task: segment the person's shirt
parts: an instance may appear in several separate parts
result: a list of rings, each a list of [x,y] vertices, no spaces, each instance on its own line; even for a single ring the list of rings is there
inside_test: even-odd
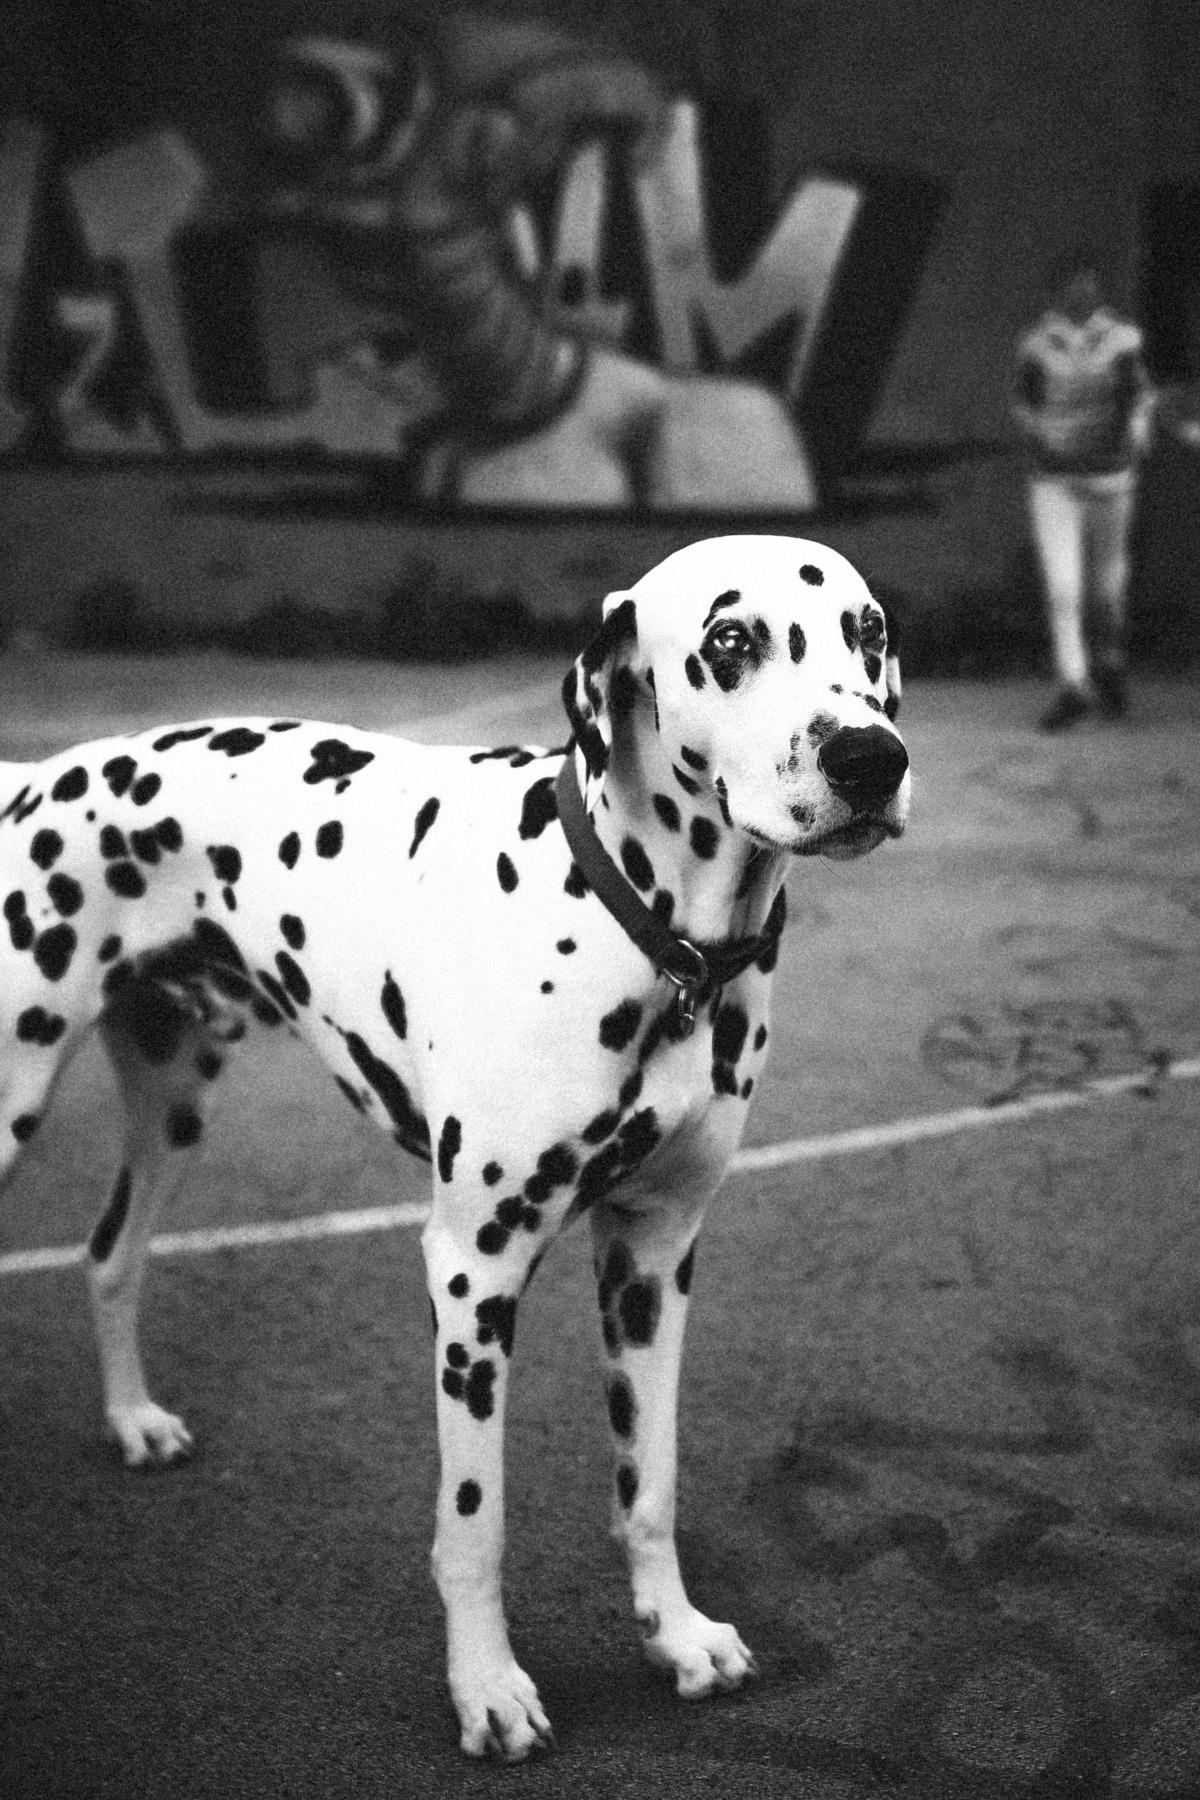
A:
[[[1145,447],[1152,390],[1144,363],[1142,334],[1136,325],[1103,306],[1080,324],[1054,309],[1043,315],[1018,343],[1011,406],[1036,471],[1076,476],[1130,470]]]

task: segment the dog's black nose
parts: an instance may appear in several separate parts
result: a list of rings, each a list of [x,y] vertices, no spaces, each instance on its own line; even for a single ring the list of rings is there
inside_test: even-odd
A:
[[[896,791],[908,767],[909,759],[903,744],[895,734],[879,725],[863,728],[846,727],[839,730],[822,745],[818,755],[818,767],[840,798],[859,805],[885,801]]]

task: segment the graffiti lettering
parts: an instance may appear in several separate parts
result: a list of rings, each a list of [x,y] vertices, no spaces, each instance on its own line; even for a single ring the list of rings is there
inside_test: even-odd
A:
[[[544,331],[593,341],[591,384],[513,428],[462,434],[463,398],[443,349],[428,357],[421,327],[403,316],[405,285],[372,314],[323,272],[315,242],[248,230],[234,328],[223,337],[204,313],[221,281],[210,172],[179,129],[156,130],[63,168],[45,131],[23,118],[0,122],[0,453],[18,454],[35,440],[65,455],[349,455],[405,462],[416,494],[431,499],[784,506],[802,511],[818,499],[797,417],[831,351],[828,326],[836,295],[842,307],[847,266],[859,266],[867,189],[859,182],[810,174],[791,190],[756,253],[733,279],[719,279],[706,213],[700,109],[676,100],[651,153],[601,138],[575,145],[560,170],[557,204],[540,226],[517,193],[502,229],[510,265],[535,298],[503,304],[545,307]],[[44,243],[72,233],[73,268],[56,289]],[[626,458],[625,443],[641,443],[642,475]],[[771,371],[746,372],[764,345]],[[498,282],[504,256],[479,277]],[[397,229],[407,228],[401,188]]]

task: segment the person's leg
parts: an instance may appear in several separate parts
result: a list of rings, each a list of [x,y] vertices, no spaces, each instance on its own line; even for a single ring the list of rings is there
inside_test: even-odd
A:
[[[1088,551],[1091,591],[1097,604],[1100,639],[1095,682],[1104,709],[1111,716],[1122,716],[1127,704],[1126,655],[1126,624],[1129,571],[1129,543],[1136,492],[1132,478],[1115,481],[1105,480],[1088,501]]]
[[[1044,582],[1055,669],[1061,690],[1041,722],[1044,729],[1057,730],[1068,725],[1088,711],[1088,669],[1083,630],[1084,572],[1083,506],[1067,482],[1051,477],[1035,477],[1030,481],[1029,498],[1034,541]]]

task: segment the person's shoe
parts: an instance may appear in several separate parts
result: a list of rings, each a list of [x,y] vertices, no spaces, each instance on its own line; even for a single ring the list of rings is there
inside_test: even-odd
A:
[[[1128,681],[1125,667],[1118,665],[1100,666],[1095,673],[1094,680],[1101,709],[1109,719],[1122,719],[1128,711]]]
[[[1070,728],[1091,711],[1089,699],[1077,688],[1064,686],[1039,722],[1039,727],[1043,732],[1054,733]]]

